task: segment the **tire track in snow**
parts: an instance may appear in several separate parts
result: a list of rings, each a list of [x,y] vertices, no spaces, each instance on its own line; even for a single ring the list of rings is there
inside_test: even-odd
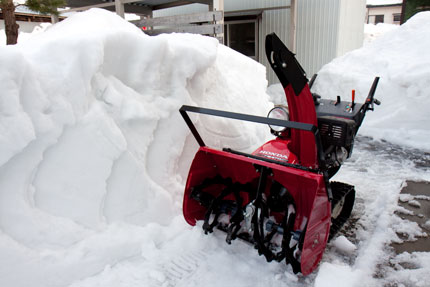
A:
[[[70,287],[92,287],[96,286],[129,287],[139,286],[152,287],[163,287],[186,286],[191,282],[195,282],[194,276],[200,266],[204,266],[209,254],[202,250],[189,250],[186,248],[179,253],[166,257],[162,255],[151,258],[147,258],[137,255],[125,258],[105,267],[104,269],[70,285]],[[174,240],[167,245],[171,243],[175,244]]]
[[[166,276],[167,280],[163,285],[165,287],[173,286],[177,286],[181,281],[185,280],[191,276],[207,258],[208,254],[200,250],[195,251],[187,251],[187,254],[182,254],[175,258],[174,258],[169,262],[163,265],[161,269]]]

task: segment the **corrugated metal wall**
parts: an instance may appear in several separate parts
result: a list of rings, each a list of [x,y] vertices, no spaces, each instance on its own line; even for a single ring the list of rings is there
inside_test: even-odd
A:
[[[321,68],[325,64],[331,61],[337,54],[338,25],[339,25],[339,11],[340,0],[298,0],[297,22],[297,58],[307,73],[309,78]]]
[[[259,62],[265,65],[267,73],[267,78],[270,84],[277,82],[279,82],[275,74],[272,70],[267,60],[265,52],[265,39],[266,35],[274,32],[288,46],[288,42],[290,26],[289,20],[290,18],[290,9],[281,9],[277,10],[272,10],[263,12],[259,27]]]

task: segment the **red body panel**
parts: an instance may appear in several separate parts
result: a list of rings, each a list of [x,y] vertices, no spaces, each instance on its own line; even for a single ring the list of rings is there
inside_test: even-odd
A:
[[[266,143],[260,147],[255,151],[252,154],[257,156],[264,157],[282,162],[287,162],[293,164],[298,164],[298,160],[295,154],[291,153],[289,147],[292,143],[290,139],[285,139],[277,138]]]
[[[296,95],[291,85],[285,86],[285,92],[287,99],[291,121],[306,123],[317,126],[317,120],[315,108],[311,92],[308,85],[305,86],[298,96]],[[293,129],[291,132],[291,152],[297,155],[299,161],[302,166],[314,168],[318,167],[317,154],[315,139],[313,134],[309,132]]]

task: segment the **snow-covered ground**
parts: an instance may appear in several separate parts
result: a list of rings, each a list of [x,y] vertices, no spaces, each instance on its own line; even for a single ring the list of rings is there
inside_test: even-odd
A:
[[[388,282],[399,282],[408,286],[419,286],[430,280],[427,254],[403,254],[397,257],[388,252],[387,244],[398,239],[395,232],[407,230],[412,237],[422,235],[420,228],[393,215],[404,179],[430,180],[429,166],[416,163],[428,157],[429,121],[425,107],[428,103],[429,65],[430,13],[421,13],[397,30],[389,33],[360,50],[353,52],[323,68],[314,87],[321,95],[347,94],[355,87],[360,100],[364,98],[375,75],[382,76],[376,96],[383,104],[364,121],[362,134],[391,142],[377,141],[364,137],[358,137],[353,156],[335,178],[356,185],[357,201],[350,230],[329,244],[320,268],[308,277],[294,275],[290,267],[279,263],[266,263],[251,246],[239,240],[227,246],[221,233],[205,236],[200,227],[189,227],[181,216],[182,191],[187,171],[197,146],[177,111],[182,103],[265,116],[273,104],[268,99],[264,67],[206,37],[180,34],[151,37],[144,35],[139,29],[106,10],[94,9],[78,14],[15,46],[0,47],[0,286],[128,286],[382,286]],[[248,150],[265,141],[268,131],[266,127],[212,120],[195,116],[194,120],[208,145],[219,145],[219,141],[233,148]],[[396,271],[388,265],[389,259],[397,267],[414,259],[417,269]],[[403,137],[395,137],[403,130]]]

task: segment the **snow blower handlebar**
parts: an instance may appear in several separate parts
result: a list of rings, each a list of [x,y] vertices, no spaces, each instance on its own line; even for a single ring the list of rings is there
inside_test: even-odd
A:
[[[206,146],[204,142],[187,113],[190,112],[209,115],[245,121],[276,126],[280,126],[288,128],[310,132],[314,135],[316,144],[319,162],[319,167],[323,170],[325,165],[324,154],[321,140],[319,130],[316,126],[310,124],[298,122],[288,121],[277,119],[244,114],[211,109],[184,105],[180,108],[180,112],[196,140],[201,147]],[[254,155],[237,152],[229,149],[224,150],[251,157],[256,157]],[[260,159],[267,161],[269,159],[257,157]]]
[[[356,132],[358,131],[358,127],[360,127],[367,111],[374,111],[374,104],[379,105],[382,103],[374,97],[378,83],[380,78],[379,77],[375,77],[368,95],[365,102],[362,106],[360,110],[361,117],[358,119],[357,126],[358,126]]]
[[[355,103],[355,90],[353,90],[353,95],[351,101],[341,101],[341,97],[338,95],[336,101],[326,99],[322,99],[320,95],[313,93],[312,94],[316,108],[317,115],[319,120],[324,116],[331,116],[344,118],[353,120],[355,123],[355,133],[357,133],[358,129],[361,125],[367,111],[374,111],[374,104],[379,105],[382,103],[374,97],[379,81],[380,77],[375,77],[369,92],[368,96],[363,104],[359,103]],[[314,74],[310,81],[309,86],[311,88],[317,78],[318,74]]]
[[[364,105],[364,108],[366,111],[369,110],[373,111],[374,109],[374,104],[379,105],[382,103],[378,100],[374,98],[374,95],[380,78],[379,77],[375,77],[374,81],[369,92],[368,96]]]

